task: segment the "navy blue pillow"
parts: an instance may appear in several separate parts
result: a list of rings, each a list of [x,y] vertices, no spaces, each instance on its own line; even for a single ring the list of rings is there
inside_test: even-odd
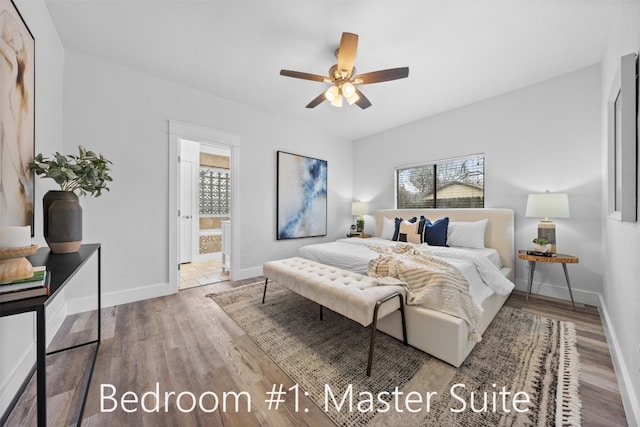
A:
[[[444,217],[432,223],[429,219],[426,219],[424,229],[424,233],[423,242],[424,242],[431,246],[447,246],[446,240],[449,221],[449,217]]]
[[[398,241],[398,236],[399,232],[400,224],[403,220],[403,218],[400,218],[396,217],[395,220],[395,226],[394,233],[392,239],[392,241]],[[406,221],[413,223],[417,221],[417,217],[414,217]]]

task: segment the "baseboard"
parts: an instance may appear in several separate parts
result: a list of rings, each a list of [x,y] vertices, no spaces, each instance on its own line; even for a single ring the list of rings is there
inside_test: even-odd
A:
[[[97,310],[97,300],[96,296],[87,296],[83,297],[80,297],[69,299],[67,303],[67,315],[70,315],[89,311]]]
[[[640,396],[636,396],[630,379],[631,373],[622,357],[620,357],[620,347],[615,332],[611,327],[612,325],[604,299],[599,294],[600,302],[600,313],[606,338],[609,345],[612,359],[618,382],[627,420],[629,426],[640,426]]]
[[[102,308],[153,298],[174,294],[178,291],[168,283],[161,283],[152,285],[111,292],[103,292],[102,297]],[[73,313],[95,309],[95,299],[90,297],[70,299],[67,303],[68,306],[73,307]],[[262,266],[239,270],[234,280],[241,280],[254,277],[258,277],[262,275]]]
[[[546,296],[548,297],[570,301],[570,297],[567,285],[556,285],[534,281],[532,287],[532,293]],[[599,293],[577,289],[572,287],[572,291],[575,303],[579,303],[594,306],[600,306],[601,301]],[[527,291],[528,283],[522,280],[516,280],[516,289],[525,292]]]
[[[239,270],[233,280],[242,280],[255,277],[260,277],[263,273],[262,266],[257,266],[259,267],[253,267]]]
[[[178,291],[168,283],[162,283],[134,288],[125,290],[102,293],[102,308],[114,306],[163,296],[174,294]],[[80,305],[84,304],[86,302],[78,301]],[[73,301],[75,305],[76,300]]]

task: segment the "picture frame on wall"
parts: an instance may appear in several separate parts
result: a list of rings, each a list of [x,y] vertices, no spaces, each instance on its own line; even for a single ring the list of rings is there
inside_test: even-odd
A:
[[[29,169],[29,163],[33,160],[35,151],[35,39],[12,0],[0,0],[0,58],[0,123],[0,143],[0,226],[31,226],[31,234],[34,235],[34,216],[35,188],[34,175]]]
[[[637,221],[637,158],[638,112],[637,108],[638,86],[637,78],[638,60],[637,54],[632,53],[622,57],[620,64],[615,76],[608,100],[608,210],[610,218],[621,221]]]
[[[610,218],[620,221],[637,221],[638,216],[637,209],[638,201],[637,197],[638,177],[637,157],[638,153],[638,110],[637,106],[638,90],[637,72],[638,68],[638,54],[632,53],[622,57],[612,85],[607,104],[608,113],[607,122],[607,135],[608,143],[607,164],[608,210]]]
[[[328,161],[281,151],[277,151],[277,240],[309,237],[326,236],[327,232],[327,162]]]

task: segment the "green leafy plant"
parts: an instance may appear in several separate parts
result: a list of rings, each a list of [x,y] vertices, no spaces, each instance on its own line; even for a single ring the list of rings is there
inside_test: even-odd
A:
[[[30,170],[43,177],[53,179],[60,187],[62,191],[68,191],[77,192],[81,195],[91,195],[99,198],[103,190],[109,191],[108,184],[112,180],[109,165],[113,163],[101,155],[87,150],[82,146],[78,146],[79,155],[63,155],[57,152],[50,158],[44,158],[41,153],[37,154],[34,159],[29,165]]]
[[[544,238],[534,238],[533,241],[534,244],[542,245],[543,246],[551,243],[548,239]]]

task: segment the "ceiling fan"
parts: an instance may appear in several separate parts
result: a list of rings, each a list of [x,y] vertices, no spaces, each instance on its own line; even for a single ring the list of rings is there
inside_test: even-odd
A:
[[[409,68],[405,67],[382,70],[356,75],[354,65],[358,40],[358,35],[351,33],[343,32],[339,47],[336,51],[337,63],[330,68],[328,77],[307,73],[282,69],[279,75],[313,81],[331,83],[331,87],[311,101],[305,108],[313,108],[326,100],[334,106],[341,107],[344,96],[350,106],[354,103],[364,110],[373,105],[355,85],[359,85],[376,83],[400,79],[408,77]]]

